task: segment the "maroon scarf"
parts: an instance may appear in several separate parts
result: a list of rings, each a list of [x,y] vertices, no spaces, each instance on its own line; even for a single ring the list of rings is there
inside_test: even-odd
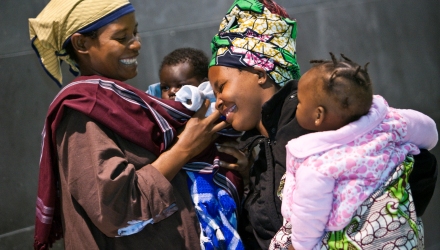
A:
[[[157,99],[125,83],[97,76],[79,77],[61,90],[50,105],[42,135],[42,144],[37,199],[34,249],[48,249],[55,240],[62,238],[62,231],[57,182],[57,174],[56,130],[62,119],[65,107],[76,110],[88,116],[94,120],[104,125],[126,139],[158,155],[170,146],[176,134],[176,129],[184,125],[193,112],[187,110],[181,103],[177,102]]]

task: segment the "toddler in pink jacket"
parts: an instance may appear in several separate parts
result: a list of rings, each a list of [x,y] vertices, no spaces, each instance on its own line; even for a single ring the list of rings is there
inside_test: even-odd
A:
[[[419,148],[431,149],[436,145],[438,138],[435,122],[427,116],[417,111],[390,108],[384,98],[372,94],[372,87],[366,68],[361,67],[342,55],[343,60],[337,61],[331,52],[332,61],[312,61],[316,65],[302,76],[298,84],[298,103],[296,115],[299,124],[306,129],[317,132],[304,135],[288,142],[287,147],[286,171],[284,186],[282,193],[282,212],[289,235],[280,236],[280,232],[272,241],[272,248],[282,248],[279,240],[289,238],[294,249],[319,249],[331,248],[322,244],[323,236],[330,231],[343,231],[341,238],[356,248],[366,249],[367,245],[363,246],[354,239],[350,240],[346,227],[352,222],[355,212],[374,192],[390,178],[398,165],[405,161],[407,155],[419,154]],[[375,243],[388,244],[396,244],[392,239],[384,243],[384,237],[378,237],[368,246],[372,248],[378,247]],[[407,246],[416,247],[418,240],[406,239]],[[380,227],[370,229],[373,235],[378,235]],[[389,226],[385,226],[392,236],[393,232]],[[365,242],[364,236],[358,242]],[[382,207],[374,207],[380,211]],[[389,212],[383,212],[386,216]]]

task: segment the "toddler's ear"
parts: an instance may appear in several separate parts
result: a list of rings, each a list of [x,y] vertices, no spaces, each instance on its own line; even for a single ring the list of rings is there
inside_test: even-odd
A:
[[[315,118],[315,122],[314,122],[316,127],[318,128],[322,125],[325,118],[326,113],[324,112],[326,111],[324,107],[320,106],[319,106],[315,109],[314,113],[315,112],[314,116]],[[319,132],[319,129],[318,130]]]

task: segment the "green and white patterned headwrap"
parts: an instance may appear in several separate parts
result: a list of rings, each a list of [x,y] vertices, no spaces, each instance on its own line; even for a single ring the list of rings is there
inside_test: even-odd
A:
[[[278,85],[282,86],[287,82],[294,79],[299,79],[300,75],[300,70],[296,58],[296,37],[297,29],[295,20],[291,20],[272,13],[261,3],[257,0],[235,0],[233,4],[225,16],[220,24],[219,33],[215,35],[211,42],[212,58],[209,66],[223,66],[239,68],[259,66],[266,70],[269,75]]]

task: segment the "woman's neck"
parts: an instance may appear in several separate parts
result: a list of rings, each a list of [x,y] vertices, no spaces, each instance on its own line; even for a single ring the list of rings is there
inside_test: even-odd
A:
[[[269,137],[268,133],[262,122],[262,121],[261,119],[256,129],[260,132],[260,134],[266,137]]]
[[[273,97],[281,88],[278,84],[276,84],[273,80],[268,77],[266,83],[269,86],[264,92],[262,100],[261,107]],[[269,137],[269,135],[266,129],[263,124],[262,119],[261,117],[260,120],[256,128],[260,133],[262,135],[266,137]]]

